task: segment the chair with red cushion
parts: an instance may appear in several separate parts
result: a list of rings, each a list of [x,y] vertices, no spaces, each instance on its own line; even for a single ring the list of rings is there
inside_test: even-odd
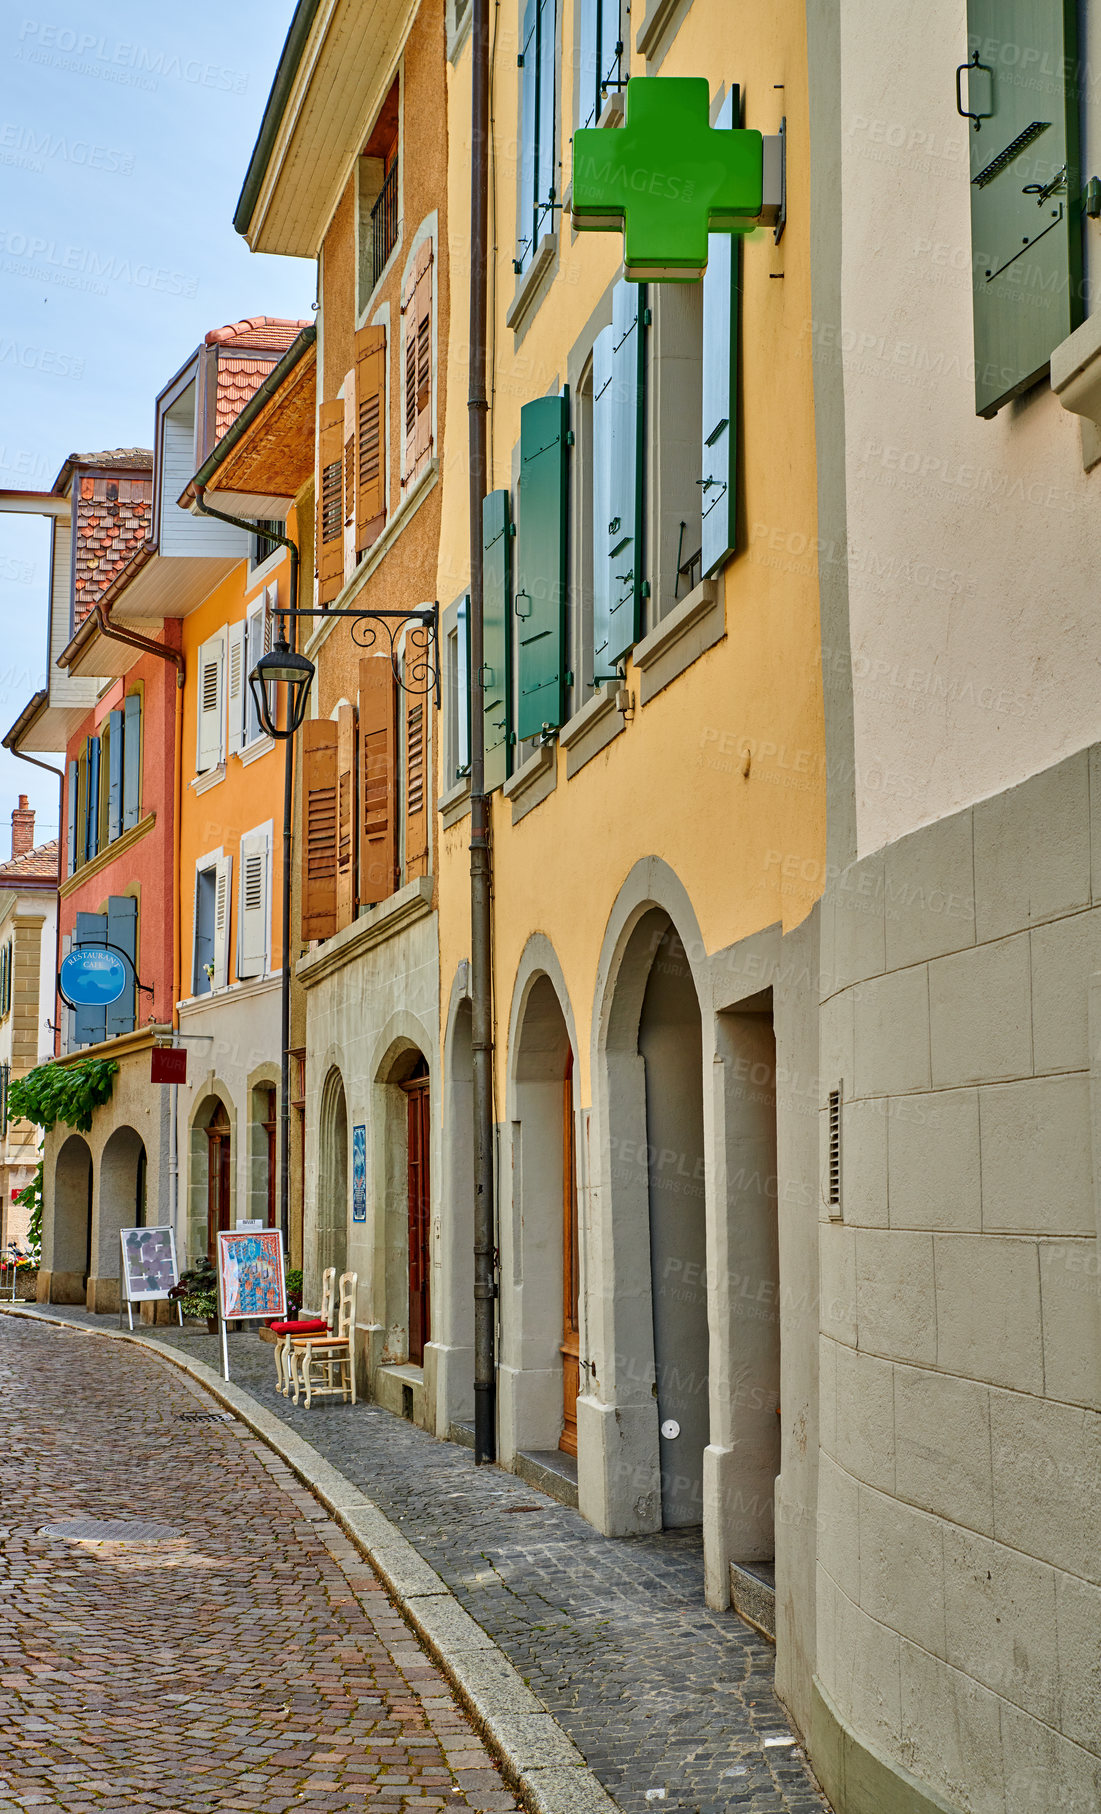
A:
[[[291,1344],[294,1338],[309,1334],[324,1335],[331,1333],[336,1276],[335,1267],[328,1267],[322,1273],[322,1302],[320,1314],[292,1321],[281,1321],[270,1326],[279,1339],[276,1349],[277,1390],[286,1396],[291,1382],[290,1367]]]
[[[305,1407],[309,1410],[313,1397],[341,1395],[342,1401],[356,1403],[355,1362],[356,1306],[358,1275],[354,1272],[341,1274],[337,1296],[337,1325],[335,1333],[322,1335],[305,1335],[300,1332],[288,1338],[291,1345],[289,1364],[295,1405],[299,1402],[300,1387],[305,1388]]]

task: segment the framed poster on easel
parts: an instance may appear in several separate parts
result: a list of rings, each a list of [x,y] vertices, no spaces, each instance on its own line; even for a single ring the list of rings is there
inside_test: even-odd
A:
[[[123,1304],[126,1308],[130,1327],[133,1331],[133,1304],[149,1301],[168,1300],[171,1291],[179,1282],[173,1230],[169,1227],[141,1227],[120,1230],[121,1257],[120,1274],[120,1323]],[[183,1322],[182,1305],[177,1303],[179,1322]]]
[[[228,1320],[263,1320],[285,1318],[287,1312],[284,1261],[281,1232],[277,1229],[218,1231],[218,1282],[224,1377],[229,1379],[226,1325]]]

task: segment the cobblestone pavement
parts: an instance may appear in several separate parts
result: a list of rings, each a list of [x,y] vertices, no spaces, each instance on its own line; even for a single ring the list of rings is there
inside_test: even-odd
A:
[[[389,1515],[500,1647],[562,1725],[624,1814],[716,1814],[820,1814],[827,1806],[799,1750],[765,1743],[792,1730],[774,1691],[774,1649],[733,1613],[711,1614],[702,1601],[702,1544],[698,1532],[609,1541],[575,1513],[500,1468],[475,1468],[469,1450],[433,1437],[376,1406],[323,1400],[307,1412],[276,1394],[273,1351],[250,1332],[230,1337],[230,1377],[313,1446]],[[219,1342],[205,1333],[163,1329],[145,1330],[221,1371]]]
[[[125,1810],[284,1814],[284,1810],[514,1810],[518,1807],[464,1713],[358,1553],[282,1463],[232,1418],[221,1421],[204,1391],[140,1350],[1,1316],[0,1332],[0,1814],[43,1808],[70,1814],[121,1814]],[[84,1519],[133,1521],[123,1541],[47,1533],[45,1527]]]

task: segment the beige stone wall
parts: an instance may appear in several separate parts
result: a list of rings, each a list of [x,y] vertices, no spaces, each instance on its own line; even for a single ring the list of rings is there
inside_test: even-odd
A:
[[[1101,1039],[1101,751],[1096,747],[889,847],[844,871],[824,904],[821,1048],[821,1414],[817,1674],[829,1702],[858,1739],[970,1814],[1029,1808],[1090,1811],[1101,1805],[1101,1687],[1096,1658],[1101,1619],[1101,1362],[1094,1094]],[[841,1219],[831,1219],[825,1188],[828,1091],[843,1088]]]

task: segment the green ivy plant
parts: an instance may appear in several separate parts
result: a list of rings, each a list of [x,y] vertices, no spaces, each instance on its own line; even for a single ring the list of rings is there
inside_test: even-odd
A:
[[[88,1060],[70,1067],[49,1061],[10,1083],[9,1092],[9,1114],[43,1128],[48,1134],[59,1121],[85,1134],[90,1131],[95,1110],[110,1100],[118,1067],[117,1060]]]

